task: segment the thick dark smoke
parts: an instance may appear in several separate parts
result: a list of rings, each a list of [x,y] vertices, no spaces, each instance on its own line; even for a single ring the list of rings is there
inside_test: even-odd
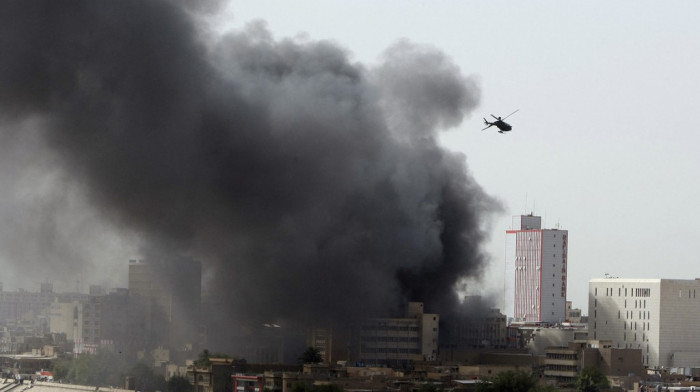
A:
[[[3,195],[18,195],[25,186],[42,196],[17,208],[18,196],[4,203],[4,215],[14,208],[51,225],[21,223],[23,246],[3,227],[2,243],[17,251],[3,254],[5,261],[29,266],[50,257],[34,257],[27,248],[54,255],[48,268],[75,273],[101,254],[79,254],[85,242],[106,231],[124,241],[138,237],[144,256],[187,255],[202,261],[208,278],[203,285],[222,299],[231,320],[311,320],[317,317],[339,320],[394,311],[406,300],[424,301],[428,312],[448,311],[457,299],[454,288],[461,278],[478,275],[484,265],[485,218],[498,206],[468,174],[464,157],[438,147],[436,131],[457,125],[478,103],[480,89],[437,49],[400,42],[387,50],[379,67],[369,68],[352,62],[347,52],[332,43],[275,40],[260,22],[211,44],[193,21],[190,11],[168,1],[29,1],[4,1],[0,15],[0,116],[2,131],[2,175]],[[73,224],[85,236],[67,237]],[[24,154],[10,159],[15,150]]]

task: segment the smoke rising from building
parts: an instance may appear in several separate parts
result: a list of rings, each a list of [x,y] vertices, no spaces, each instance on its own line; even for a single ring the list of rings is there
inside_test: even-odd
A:
[[[157,1],[46,1],[7,1],[0,16],[0,108],[3,215],[17,225],[0,230],[0,258],[15,271],[49,269],[69,275],[92,268],[95,274],[111,268],[99,258],[101,251],[125,244],[138,244],[145,258],[184,255],[201,259],[207,278],[203,285],[224,300],[224,320],[311,320],[321,316],[336,320],[397,310],[407,300],[424,301],[430,312],[447,311],[458,301],[453,289],[462,277],[479,275],[487,258],[481,250],[488,214],[500,208],[469,175],[464,157],[437,146],[437,131],[457,125],[479,103],[479,87],[439,50],[402,41],[389,48],[376,68],[355,63],[344,49],[326,41],[277,40],[258,22],[209,43],[189,11],[174,3]],[[117,262],[125,263],[130,255],[124,254]]]

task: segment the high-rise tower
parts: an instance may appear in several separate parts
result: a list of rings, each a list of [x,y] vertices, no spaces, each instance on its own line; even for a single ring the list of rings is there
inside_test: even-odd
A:
[[[566,313],[566,302],[568,231],[557,229],[542,229],[541,217],[530,214],[513,217],[512,230],[507,230],[506,263],[506,308],[508,315],[513,317],[513,321],[559,323],[565,321]]]

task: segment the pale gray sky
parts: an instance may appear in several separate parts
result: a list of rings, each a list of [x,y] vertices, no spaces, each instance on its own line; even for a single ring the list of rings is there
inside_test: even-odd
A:
[[[435,46],[452,58],[465,75],[477,76],[482,89],[481,106],[456,129],[446,132],[441,140],[446,148],[466,154],[469,170],[486,191],[503,202],[507,211],[493,221],[491,242],[486,246],[493,260],[484,286],[496,291],[502,289],[505,235],[513,215],[532,212],[542,216],[547,227],[559,226],[570,231],[568,297],[587,313],[587,281],[608,274],[628,278],[669,278],[692,279],[700,276],[700,264],[696,263],[693,245],[700,237],[700,161],[698,157],[700,117],[696,108],[700,100],[699,1],[658,1],[584,2],[540,1],[518,2],[494,1],[303,1],[235,0],[217,22],[226,29],[239,29],[252,20],[264,20],[275,38],[305,36],[311,40],[331,40],[350,51],[356,61],[372,65],[384,49],[401,38]],[[514,128],[510,134],[502,135],[490,130],[481,133],[483,116],[507,114],[517,109],[521,110],[509,119]]]

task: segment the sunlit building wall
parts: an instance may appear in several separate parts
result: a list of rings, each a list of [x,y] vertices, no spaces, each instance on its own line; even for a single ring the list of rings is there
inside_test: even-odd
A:
[[[646,279],[603,278],[590,280],[589,285],[589,317],[588,322],[589,334],[593,339],[610,340],[614,347],[641,349],[643,365],[651,367],[700,367],[700,331],[697,327],[700,323],[700,280]]]
[[[506,298],[506,308],[515,321],[553,323],[560,323],[566,320],[567,259],[568,255],[568,231],[557,229],[542,229],[541,217],[530,215],[514,216],[512,229],[507,230],[506,259],[506,294],[512,293],[512,299]],[[512,280],[512,291],[508,288]]]

